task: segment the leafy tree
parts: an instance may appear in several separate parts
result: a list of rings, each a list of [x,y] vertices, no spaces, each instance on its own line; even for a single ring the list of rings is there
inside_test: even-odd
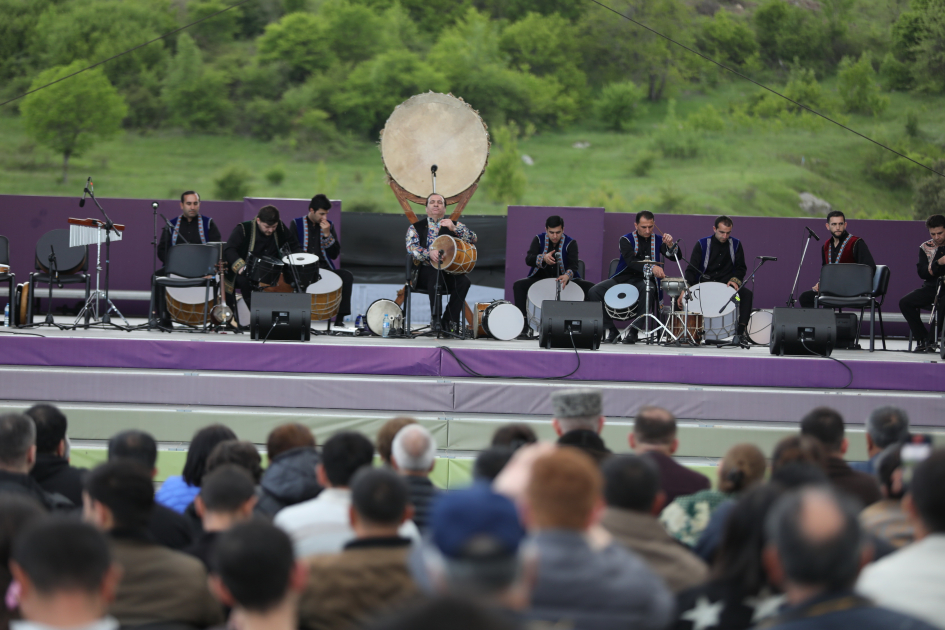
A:
[[[341,61],[357,63],[371,59],[388,47],[388,39],[383,16],[371,8],[348,0],[329,0],[320,8],[319,17],[322,22],[321,36],[324,37],[330,49]]]
[[[773,64],[796,58],[809,65],[832,59],[831,49],[830,30],[824,22],[814,18],[809,11],[782,0],[766,0],[755,12],[753,16],[757,38],[762,58]]]
[[[69,158],[80,155],[92,145],[96,139],[103,139],[115,135],[120,129],[122,120],[127,113],[127,107],[123,99],[99,67],[75,77],[60,82],[31,94],[24,99],[21,110],[27,134],[37,142],[47,146],[63,155],[63,184],[67,183]],[[78,60],[68,66],[57,66],[40,73],[33,81],[30,89],[36,89],[78,71],[87,65],[84,60]]]
[[[575,2],[571,0],[476,0],[475,6],[478,10],[488,13],[493,17],[501,19],[518,20],[531,13],[546,15],[558,15],[570,21],[576,20],[584,13],[585,9],[580,2]]]
[[[595,104],[596,115],[609,129],[619,132],[624,131],[639,114],[641,109],[640,103],[646,95],[644,91],[631,81],[616,83],[611,83],[604,88]]]
[[[845,111],[872,114],[882,113],[889,106],[889,98],[880,94],[880,90],[872,64],[868,53],[864,53],[857,63],[847,56],[842,59],[838,69],[838,89],[843,102]]]
[[[752,30],[742,22],[733,19],[727,10],[718,10],[712,19],[705,22],[702,31],[702,47],[706,52],[720,61],[739,66],[743,66],[753,57],[757,54],[759,47]]]
[[[224,44],[232,41],[240,30],[245,5],[231,9],[221,13],[220,12],[232,3],[224,0],[190,0],[187,5],[187,16],[188,22],[195,22],[211,15],[215,16],[194,25],[189,31],[197,42],[204,46]]]
[[[579,66],[580,52],[577,29],[571,22],[556,13],[545,15],[537,13],[529,13],[522,19],[506,27],[500,37],[500,50],[509,58],[511,66],[540,77],[551,76],[573,93],[579,96],[587,91],[586,76]]]
[[[36,27],[42,13],[55,4],[52,0],[0,0],[0,14],[4,18],[0,22],[0,78],[7,79],[28,73],[30,59],[29,50],[30,44],[36,37]]]
[[[912,88],[915,82],[912,76],[909,65],[901,61],[891,52],[887,52],[882,61],[879,73],[881,82],[884,88],[888,91],[904,91]]]
[[[927,177],[921,178],[916,184],[913,205],[913,214],[915,219],[924,220],[934,214],[945,214],[945,178],[938,175],[931,174]],[[933,168],[941,173],[945,171],[945,158],[934,163]]]
[[[256,41],[258,47],[260,61],[285,63],[292,81],[302,81],[314,72],[327,69],[334,63],[336,58],[327,39],[323,35],[323,22],[315,15],[301,12],[287,15],[277,22],[268,25],[263,34]]]
[[[225,126],[232,111],[232,105],[228,98],[226,80],[222,73],[204,68],[201,53],[194,41],[187,33],[182,33],[178,39],[178,49],[164,83],[162,95],[171,123],[191,131],[215,131]]]
[[[492,136],[493,146],[483,183],[487,196],[501,204],[513,204],[521,200],[527,185],[527,181],[522,164],[522,159],[518,147],[518,128],[513,122],[508,125],[495,128]]]
[[[251,189],[250,182],[252,178],[252,173],[245,167],[238,165],[230,165],[219,174],[214,180],[214,198],[222,200],[240,200],[249,195]]]
[[[912,7],[918,17],[919,27],[919,39],[912,48],[915,59],[912,69],[920,90],[936,93],[945,92],[945,0],[914,0]]]

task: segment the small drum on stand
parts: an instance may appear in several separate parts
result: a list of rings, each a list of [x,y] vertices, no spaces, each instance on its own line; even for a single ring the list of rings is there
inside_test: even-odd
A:
[[[675,299],[686,289],[686,283],[684,278],[678,277],[667,277],[661,280],[661,288],[670,298]]]
[[[305,253],[294,253],[281,259],[284,265],[283,278],[290,286],[295,286],[295,275],[299,280],[298,292],[304,292],[309,285],[319,280],[319,268],[318,264],[319,258],[317,255]]]
[[[537,332],[540,328],[542,303],[547,300],[555,300],[557,293],[557,278],[545,278],[534,283],[529,289],[527,296],[527,304],[528,324]],[[583,289],[574,282],[569,282],[560,292],[560,301],[583,301],[585,297]]]
[[[369,306],[365,315],[365,320],[369,331],[378,336],[383,336],[383,326],[385,315],[390,319],[390,334],[403,334],[403,309],[393,301],[388,299],[377,299]]]
[[[340,276],[329,270],[321,269],[320,274],[320,279],[306,288],[305,292],[311,295],[311,321],[330,320],[336,317],[340,308],[343,283]]]
[[[247,264],[247,276],[253,286],[258,287],[275,285],[278,281],[283,272],[284,263],[279,259],[269,256],[257,257],[250,254]]]
[[[720,341],[733,337],[737,329],[737,310],[734,302],[729,301],[736,290],[726,284],[714,282],[705,282],[694,286],[691,290],[692,299],[688,303],[688,309],[690,313],[699,313],[703,315],[705,335],[705,341]]]
[[[604,300],[604,307],[608,314],[613,320],[620,321],[626,321],[632,319],[636,316],[638,301],[639,303],[639,290],[634,286],[630,284],[616,284],[605,293]]]
[[[674,338],[680,342],[693,343],[697,345],[701,343],[704,332],[704,319],[701,313],[678,311],[674,311],[667,316],[668,326]]]
[[[473,316],[475,320],[473,324],[473,338],[490,337],[504,341],[513,340],[521,334],[524,329],[524,317],[519,309],[509,301],[503,300],[497,300],[487,303],[477,303]]]
[[[755,344],[768,346],[770,344],[771,330],[773,315],[771,311],[763,310],[757,310],[752,313],[748,323],[746,332],[751,342]]]
[[[473,270],[477,261],[477,252],[476,247],[460,239],[447,235],[441,235],[435,239],[430,247],[430,250],[440,250],[444,253],[441,260],[442,272],[460,275],[467,274]]]

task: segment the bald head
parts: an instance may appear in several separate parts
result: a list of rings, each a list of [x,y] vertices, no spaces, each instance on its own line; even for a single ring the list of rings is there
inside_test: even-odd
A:
[[[676,438],[677,425],[674,415],[664,408],[653,406],[646,406],[641,408],[635,417],[633,431],[630,437],[631,447],[638,452],[653,450],[664,451],[671,454],[675,451],[677,443]]]
[[[395,437],[392,446],[392,463],[399,470],[406,473],[427,473],[433,468],[437,447],[436,442],[431,433],[423,426],[419,424],[409,424],[401,429]]]

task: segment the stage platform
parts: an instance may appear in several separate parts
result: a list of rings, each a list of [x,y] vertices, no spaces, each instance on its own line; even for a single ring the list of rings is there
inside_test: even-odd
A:
[[[872,408],[891,403],[907,410],[916,429],[945,436],[945,383],[938,355],[907,353],[905,341],[887,341],[889,351],[836,350],[831,358],[771,356],[767,347],[743,349],[708,346],[604,345],[599,350],[543,349],[534,341],[403,339],[343,334],[313,336],[309,342],[253,341],[248,334],[205,334],[91,329],[63,330],[44,328],[0,330],[0,410],[21,409],[37,401],[52,401],[68,411],[71,438],[96,446],[120,429],[136,427],[150,431],[168,449],[185,448],[195,430],[212,422],[226,422],[243,438],[261,445],[270,429],[289,420],[311,425],[320,442],[339,429],[357,429],[371,436],[393,415],[412,415],[435,432],[442,457],[468,460],[488,444],[492,431],[503,422],[529,422],[542,435],[551,438],[549,395],[556,389],[585,385],[602,388],[607,422],[603,437],[611,449],[625,452],[633,415],[643,405],[668,407],[680,419],[680,456],[692,464],[710,464],[734,443],[752,440],[768,450],[780,438],[796,431],[799,418],[818,405],[837,407],[857,434]],[[850,459],[866,457],[862,436],[851,436]]]

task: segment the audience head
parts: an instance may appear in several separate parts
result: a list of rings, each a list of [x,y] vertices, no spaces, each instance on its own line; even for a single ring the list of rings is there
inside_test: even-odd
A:
[[[945,494],[942,490],[945,485],[945,449],[935,449],[928,458],[918,464],[913,472],[908,495],[904,507],[919,519],[923,533],[945,533]]]
[[[513,452],[526,444],[536,443],[538,439],[531,427],[524,423],[511,423],[499,427],[494,433],[492,437],[491,446],[496,447],[505,447],[509,449]]]
[[[399,475],[388,469],[368,467],[357,470],[351,481],[351,498],[350,517],[352,526],[357,536],[379,535],[383,531],[394,537],[402,522],[412,518],[414,509],[410,506],[409,491],[405,482]]]
[[[233,464],[241,467],[249,473],[255,483],[258,484],[262,476],[261,457],[255,445],[248,441],[232,440],[227,440],[216,445],[207,458],[206,463],[205,475],[224,464]]]
[[[476,458],[473,468],[473,476],[475,480],[480,481],[492,482],[501,472],[509,461],[514,453],[510,447],[494,446],[480,452]]]
[[[866,424],[868,445],[872,451],[875,447],[877,452],[882,450],[892,445],[905,442],[909,436],[909,421],[907,413],[902,409],[891,406],[885,406],[875,409],[870,415]]]
[[[214,468],[205,475],[201,489],[194,501],[197,513],[204,521],[204,529],[208,531],[228,528],[235,521],[251,518],[256,501],[255,483],[249,472],[240,465],[225,463]],[[208,527],[208,521],[217,516],[223,516],[226,523]]]
[[[65,452],[65,443],[68,425],[66,416],[55,406],[50,404],[36,404],[24,413],[33,420],[36,430],[36,447],[37,453],[63,456]]]
[[[410,424],[415,424],[417,420],[407,417],[396,417],[386,422],[377,433],[376,441],[377,451],[383,462],[387,465],[391,465],[392,444],[395,437],[401,429]]]
[[[203,428],[195,433],[189,446],[182,476],[184,481],[189,485],[199,487],[206,470],[206,460],[216,445],[227,440],[234,440],[238,439],[233,431],[224,425],[215,424]]]
[[[295,561],[292,542],[284,531],[268,522],[260,519],[237,524],[225,532],[216,540],[210,555],[210,585],[215,594],[225,605],[257,614],[264,614],[278,607],[289,599],[296,600],[304,587],[307,575],[304,565]]]
[[[419,604],[405,608],[393,614],[381,617],[364,626],[367,630],[441,630],[446,627],[452,630],[514,630],[519,626],[493,610],[491,606],[483,606],[460,596],[447,596],[421,600]]]
[[[659,470],[652,458],[631,454],[626,454],[611,457],[600,466],[604,481],[604,498],[608,507],[658,515],[665,503],[665,496],[660,490],[660,481]]]
[[[108,461],[120,459],[129,459],[137,462],[152,472],[152,476],[156,473],[157,445],[153,437],[148,433],[138,430],[126,430],[115,435],[108,441]]]
[[[672,413],[665,409],[653,406],[644,406],[638,412],[634,419],[634,426],[629,438],[631,448],[639,452],[658,450],[668,454],[674,453],[678,446],[676,420]]]
[[[419,424],[411,424],[402,428],[396,435],[392,444],[392,466],[402,473],[427,475],[434,467],[437,448],[436,440],[426,427]]]
[[[277,427],[270,432],[267,438],[267,455],[270,463],[283,453],[296,448],[316,448],[316,438],[308,427],[299,423],[287,423]]]
[[[575,388],[571,389],[559,390],[552,394],[551,399],[554,412],[553,427],[559,436],[574,430],[583,429],[599,433],[603,429],[604,419],[602,412],[602,396],[600,390],[589,388]]]
[[[0,415],[0,470],[24,474],[28,473],[35,463],[36,453],[36,428],[32,419],[24,414],[10,413]]]
[[[806,435],[817,439],[823,444],[829,456],[842,455],[846,451],[847,441],[844,435],[844,422],[842,416],[834,409],[827,407],[818,407],[807,414],[801,421],[801,435]]]
[[[124,459],[119,459],[100,465],[86,475],[83,497],[85,520],[104,531],[121,528],[141,529],[147,526],[154,503],[154,490],[149,470],[135,461]]]
[[[901,444],[892,444],[882,451],[875,464],[875,473],[879,481],[881,490],[885,498],[899,500],[905,495],[905,486],[902,473]]]
[[[593,431],[585,429],[577,429],[568,432],[559,437],[557,441],[558,445],[571,447],[580,450],[592,458],[596,463],[600,464],[612,455],[612,451],[608,449],[599,434]]]
[[[105,616],[109,604],[114,598],[122,571],[112,562],[108,543],[103,535],[88,524],[60,517],[48,517],[34,523],[17,537],[13,547],[10,565],[12,574],[20,585],[20,610],[26,619],[45,625],[63,627],[61,621],[50,619],[50,611],[69,614],[68,627],[79,627],[87,625]]]
[[[807,463],[825,471],[827,464],[827,453],[821,441],[813,437],[805,435],[793,435],[781,439],[775,446],[772,457],[772,473],[776,472],[781,468],[793,463]]]
[[[726,493],[738,493],[763,480],[766,469],[766,460],[762,451],[755,444],[744,443],[735,445],[727,451],[719,467],[719,490]]]
[[[779,499],[766,517],[765,526],[768,543],[765,552],[765,563],[770,579],[782,586],[792,603],[800,603],[791,595],[792,588],[803,588],[807,599],[812,592],[835,592],[852,588],[864,561],[868,559],[868,551],[864,545],[864,537],[858,518],[859,507],[853,499],[838,493],[828,486],[806,486],[788,493]]]
[[[339,432],[326,441],[322,449],[321,462],[318,466],[320,484],[326,487],[347,488],[354,474],[363,466],[367,466],[372,464],[374,452],[373,446],[367,438],[358,432]]]
[[[593,524],[601,506],[603,484],[600,472],[591,458],[577,449],[569,448],[557,448],[552,452],[538,458],[533,465],[525,494],[529,524],[533,529],[560,529],[584,531]]]

